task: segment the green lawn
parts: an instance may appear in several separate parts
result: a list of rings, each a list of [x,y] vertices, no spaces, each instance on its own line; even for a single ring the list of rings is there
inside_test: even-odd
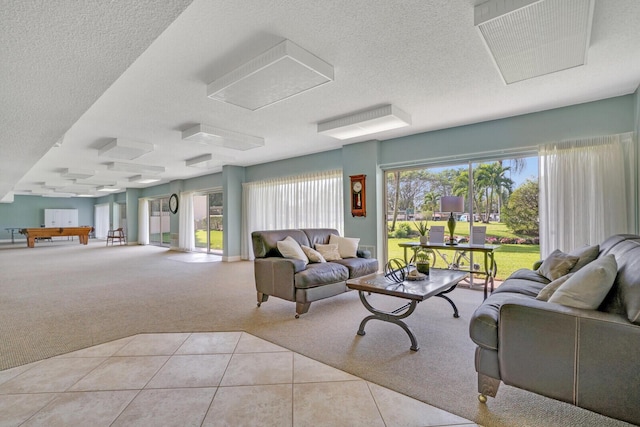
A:
[[[223,250],[223,231],[211,230],[210,233],[210,249],[219,250]],[[206,230],[195,230],[195,246],[199,248],[206,248],[207,241],[206,238]]]
[[[499,244],[500,246],[495,253],[496,264],[498,268],[497,279],[501,280],[505,279],[513,272],[521,268],[532,268],[533,262],[540,260],[540,250],[539,245],[511,244]],[[418,241],[418,236],[404,238],[390,238],[388,241],[388,258],[404,258],[404,250],[398,246],[399,243],[404,242]],[[526,237],[517,235],[509,231],[504,223],[490,223],[481,225],[487,225],[487,235],[498,238],[507,237],[511,238]],[[456,228],[456,236],[469,236],[468,223],[459,222]],[[436,267],[444,267],[444,261],[440,259],[436,262]],[[428,225],[445,225],[445,222],[438,222],[430,221]],[[414,229],[413,223],[409,221],[411,228]],[[477,259],[473,260],[478,263]]]

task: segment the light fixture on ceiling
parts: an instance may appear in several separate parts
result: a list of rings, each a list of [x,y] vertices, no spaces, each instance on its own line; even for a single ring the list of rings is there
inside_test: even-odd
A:
[[[61,176],[67,179],[86,179],[91,177],[95,175],[95,171],[76,169],[67,168],[62,170]]]
[[[41,197],[63,198],[70,198],[76,196],[76,194],[74,193],[67,193],[57,192],[53,192],[51,193],[41,194]]]
[[[216,158],[214,159],[212,154],[205,154],[185,160],[185,165],[189,167],[208,168],[212,168],[219,167],[230,162],[234,161],[235,159],[231,157],[223,156],[216,155]]]
[[[234,70],[215,80],[207,86],[207,96],[213,99],[239,106],[254,111],[298,94],[323,84],[333,81],[334,71],[332,66],[289,40],[285,40]]]
[[[141,142],[128,140],[120,138],[114,138],[99,149],[99,156],[101,156],[118,159],[129,160],[135,159],[154,150],[154,145],[152,144]]]
[[[381,132],[411,125],[411,116],[393,105],[385,105],[379,107],[334,119],[317,123],[317,130],[318,133],[342,140]]]
[[[109,186],[98,186],[97,189],[98,192],[113,192],[120,191],[120,188]]]
[[[594,0],[491,0],[475,6],[474,24],[478,29],[504,81],[509,84],[586,64],[593,17]]]
[[[264,146],[265,143],[263,138],[257,137],[202,124],[199,124],[182,131],[182,139],[185,140],[207,144],[211,144],[224,147],[243,151]]]
[[[86,198],[92,197],[96,197],[95,195],[91,194],[77,194],[77,197]]]
[[[136,175],[129,178],[129,182],[137,183],[142,184],[147,184],[157,182],[161,180],[161,178],[159,177],[144,175]]]
[[[165,172],[165,168],[160,166],[156,166],[136,164],[119,162],[110,162],[106,164],[108,170],[122,172],[142,173],[146,172],[153,173],[158,173]]]

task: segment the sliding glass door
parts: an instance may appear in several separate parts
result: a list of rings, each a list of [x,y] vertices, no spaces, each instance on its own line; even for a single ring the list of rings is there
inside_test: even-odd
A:
[[[170,246],[170,221],[169,198],[154,199],[149,202],[149,241],[152,245],[168,247]]]
[[[196,250],[218,254],[222,254],[223,248],[223,194],[220,190],[212,193],[198,194],[194,195],[194,218],[195,244]]]

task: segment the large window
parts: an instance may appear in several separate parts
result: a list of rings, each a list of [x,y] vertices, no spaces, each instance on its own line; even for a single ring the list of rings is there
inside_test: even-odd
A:
[[[243,259],[252,259],[251,236],[251,231],[297,228],[336,228],[342,235],[344,218],[343,207],[343,182],[342,171],[337,170],[247,183],[243,183],[243,213],[241,254]]]
[[[538,221],[538,157],[524,157],[515,159],[505,159],[477,162],[471,161],[463,163],[397,170],[386,172],[387,232],[386,258],[402,258],[404,254],[398,243],[419,240],[417,224],[424,221],[427,226],[445,225],[450,213],[440,211],[440,198],[444,196],[460,196],[464,198],[464,211],[454,213],[457,223],[454,237],[461,242],[468,241],[472,226],[486,226],[486,243],[500,244],[496,257],[498,265],[498,278],[504,278],[516,269],[530,266],[539,258]],[[441,261],[439,267],[445,267]]]
[[[149,201],[149,243],[155,245],[169,247],[170,245],[170,220],[169,197]]]
[[[224,212],[223,203],[223,193],[220,191],[204,194],[197,194],[193,196],[194,210],[194,220],[195,246],[196,250],[218,254],[222,254],[223,248],[223,216]]]

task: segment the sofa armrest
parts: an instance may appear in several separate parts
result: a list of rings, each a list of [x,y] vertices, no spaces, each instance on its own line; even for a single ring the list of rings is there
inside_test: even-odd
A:
[[[590,310],[568,307],[557,304],[532,299],[527,301],[518,300],[517,304],[507,302],[501,306],[498,335],[498,354],[501,378],[504,383],[570,403],[577,404],[580,365],[582,360],[588,360],[589,355],[585,354],[582,347],[586,340],[593,339],[603,340],[602,336],[596,337],[594,324],[618,324],[620,329],[630,325],[620,315]],[[594,369],[602,379],[603,375],[601,369]],[[628,354],[620,357],[628,358]]]
[[[269,257],[267,258],[256,258],[254,261],[254,273],[256,286],[256,290],[265,294],[285,299],[291,301],[295,301],[295,281],[294,276],[298,269],[298,263],[304,264],[302,261],[276,257]]]

